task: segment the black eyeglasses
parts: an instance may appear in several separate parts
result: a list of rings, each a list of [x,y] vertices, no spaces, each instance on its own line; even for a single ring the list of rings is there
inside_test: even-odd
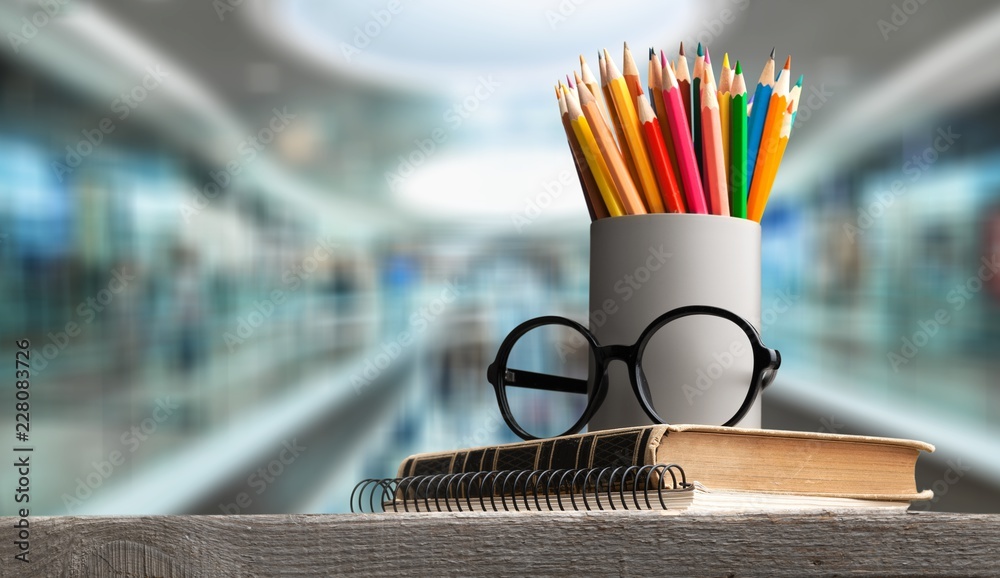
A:
[[[626,362],[633,391],[643,410],[654,423],[669,423],[665,418],[671,408],[657,407],[652,390],[681,387],[689,404],[717,384],[730,389],[724,397],[733,400],[731,406],[717,409],[732,416],[721,425],[732,426],[745,416],[762,390],[772,382],[781,363],[780,352],[764,346],[757,331],[747,320],[732,312],[718,307],[697,305],[676,308],[658,317],[642,332],[634,345],[601,345],[586,327],[569,319],[556,316],[537,317],[520,324],[504,340],[487,372],[488,381],[494,387],[504,420],[515,433],[526,440],[578,433],[604,403],[609,386],[608,369],[613,360]],[[677,368],[665,368],[653,358],[664,351],[680,349],[682,354],[705,360],[705,346],[694,337],[709,324],[722,324],[713,328],[712,335],[731,335],[728,349],[711,354],[707,363],[684,376]]]

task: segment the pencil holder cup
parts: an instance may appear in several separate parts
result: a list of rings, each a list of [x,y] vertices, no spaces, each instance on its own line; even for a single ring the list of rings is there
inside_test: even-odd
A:
[[[735,416],[746,399],[753,380],[754,356],[747,333],[731,320],[703,313],[678,318],[651,332],[651,324],[663,314],[680,307],[701,305],[729,310],[760,330],[761,276],[761,226],[752,220],[723,216],[695,214],[647,214],[598,219],[590,225],[590,254],[589,329],[601,345],[631,345],[646,337],[646,345],[633,368],[628,363],[612,362],[607,371],[607,397],[589,423],[590,431],[653,424],[634,393],[630,371],[641,371],[648,385],[651,405],[665,422],[722,425]],[[760,396],[736,426],[760,428]]]

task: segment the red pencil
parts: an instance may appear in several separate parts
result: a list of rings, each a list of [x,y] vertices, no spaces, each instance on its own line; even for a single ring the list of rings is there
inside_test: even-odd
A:
[[[650,105],[645,95],[640,95],[637,99],[638,117],[641,124],[651,163],[655,172],[659,187],[659,191],[669,212],[676,213],[685,213],[686,211],[678,184],[667,153],[659,122]]]

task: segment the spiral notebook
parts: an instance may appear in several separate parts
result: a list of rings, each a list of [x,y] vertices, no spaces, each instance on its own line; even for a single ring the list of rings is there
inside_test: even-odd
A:
[[[613,467],[642,467],[654,464],[681,464],[689,479],[698,481],[711,490],[859,499],[869,501],[906,501],[931,499],[931,490],[918,491],[915,478],[915,464],[920,453],[934,451],[932,445],[912,440],[820,433],[675,424],[649,426],[600,431],[518,443],[413,455],[402,461],[396,478],[518,470],[570,470]]]
[[[665,513],[705,513],[850,509],[892,509],[903,512],[910,503],[905,500],[877,500],[756,492],[713,490],[695,481],[689,481],[682,467],[675,464],[555,470],[511,470],[364,480],[357,485],[351,495],[351,511],[357,513],[484,512],[579,511],[612,510],[659,510]]]

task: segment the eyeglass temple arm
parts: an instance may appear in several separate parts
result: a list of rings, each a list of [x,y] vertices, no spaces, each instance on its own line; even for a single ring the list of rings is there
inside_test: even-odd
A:
[[[570,378],[559,376],[538,373],[522,370],[508,368],[503,378],[505,384],[509,386],[586,395],[588,389],[586,380]]]

